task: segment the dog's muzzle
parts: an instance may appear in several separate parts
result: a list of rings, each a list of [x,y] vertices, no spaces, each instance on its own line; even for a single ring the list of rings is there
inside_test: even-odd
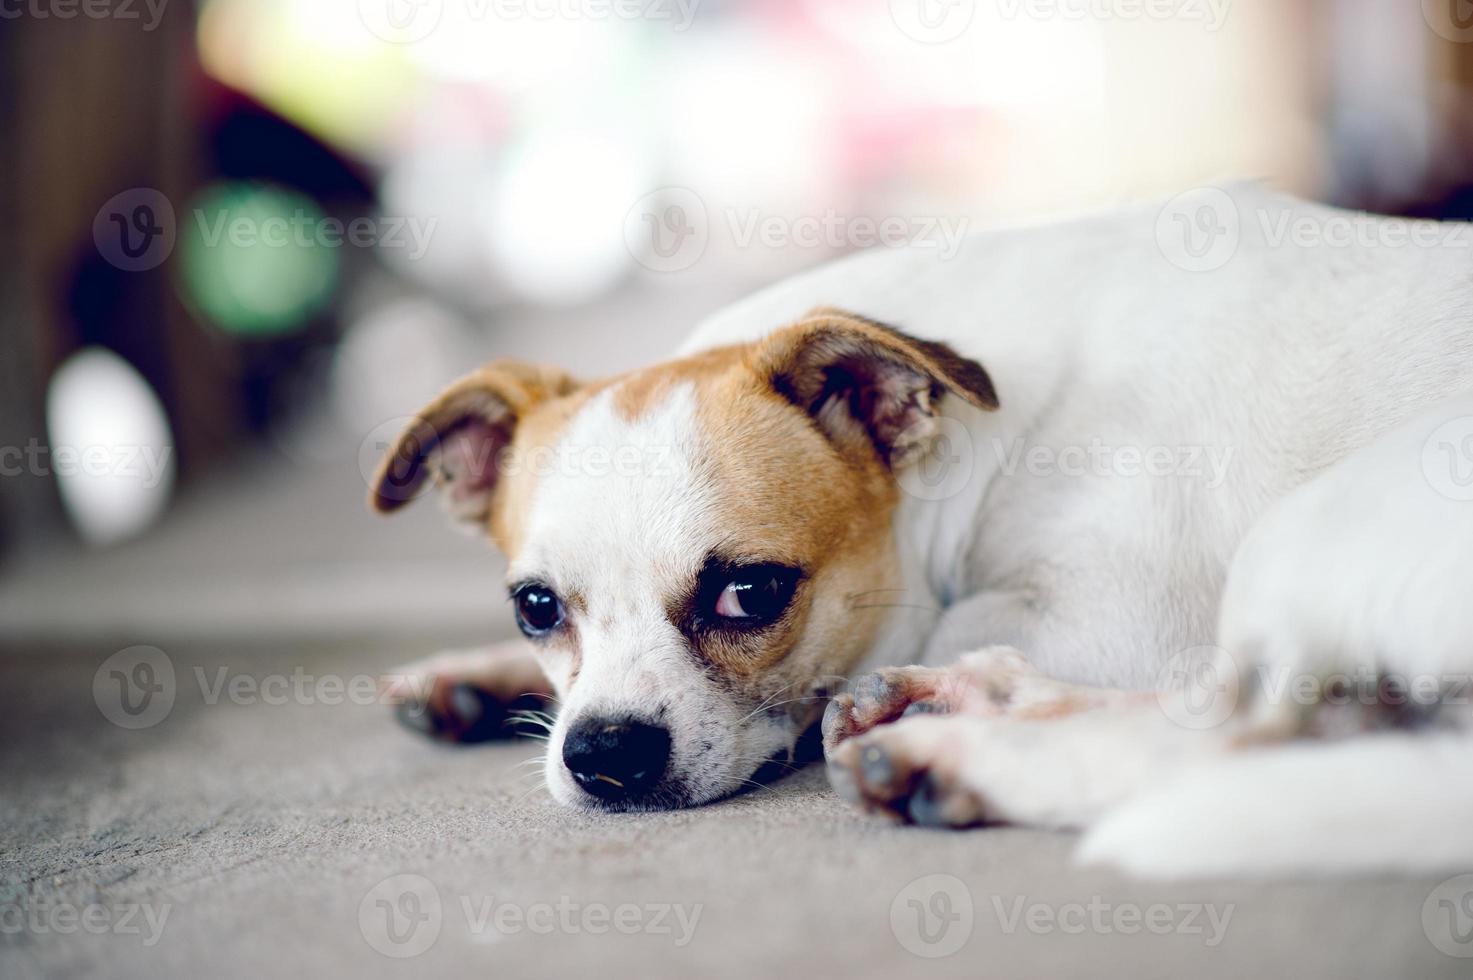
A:
[[[671,737],[666,729],[632,720],[615,720],[597,718],[578,722],[568,731],[563,744],[563,762],[580,788],[592,796],[608,802],[635,802],[648,795],[660,784],[668,765],[671,752]]]

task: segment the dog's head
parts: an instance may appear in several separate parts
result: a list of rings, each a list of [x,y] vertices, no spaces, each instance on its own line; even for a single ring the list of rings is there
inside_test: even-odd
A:
[[[838,311],[820,310],[754,344],[715,350],[602,382],[582,384],[555,370],[498,361],[459,381],[424,409],[387,455],[376,480],[372,504],[385,513],[399,507],[431,480],[454,519],[490,536],[509,558],[508,587],[518,624],[531,641],[561,701],[547,767],[550,790],[562,802],[618,809],[673,807],[711,800],[742,788],[769,760],[784,760],[821,709],[825,682],[846,674],[870,646],[885,610],[878,597],[897,585],[892,515],[899,496],[894,473],[927,449],[937,430],[935,403],[949,394],[986,409],[997,405],[986,371],[947,348]]]

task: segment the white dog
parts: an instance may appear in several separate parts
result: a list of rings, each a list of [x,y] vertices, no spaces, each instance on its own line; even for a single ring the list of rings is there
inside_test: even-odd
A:
[[[1081,854],[1150,875],[1473,868],[1468,672],[1473,671],[1473,253],[1458,227],[1358,217],[1247,186],[1175,206],[1125,209],[1063,226],[979,234],[949,260],[923,249],[865,253],[776,286],[708,320],[677,360],[608,380],[582,384],[557,371],[499,361],[460,381],[427,408],[384,460],[374,504],[391,511],[432,477],[454,517],[489,535],[510,558],[509,590],[528,645],[434,659],[409,669],[393,690],[432,684],[427,720],[444,736],[463,737],[519,694],[550,692],[560,705],[549,743],[548,787],[564,804],[621,809],[684,806],[727,796],[789,760],[827,701],[822,734],[835,789],[855,803],[908,820],[957,826],[1000,821],[1089,829]],[[1171,256],[1176,213],[1214,248]]]

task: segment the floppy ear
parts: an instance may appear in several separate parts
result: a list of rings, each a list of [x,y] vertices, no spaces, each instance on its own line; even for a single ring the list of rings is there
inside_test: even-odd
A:
[[[573,392],[578,384],[560,370],[498,360],[457,381],[418,414],[386,453],[373,480],[370,505],[383,514],[396,510],[414,498],[429,477],[440,491],[442,504],[454,520],[481,525],[488,519],[504,451],[510,445],[520,420],[540,402]]]
[[[989,375],[978,363],[963,357],[946,344],[914,338],[894,328],[840,310],[823,308],[810,312],[801,322],[774,333],[757,347],[752,366],[778,393],[808,413],[833,441],[843,444],[863,433],[888,465],[897,467],[926,447],[938,432],[936,402],[949,393],[980,409],[995,410],[999,403]]]

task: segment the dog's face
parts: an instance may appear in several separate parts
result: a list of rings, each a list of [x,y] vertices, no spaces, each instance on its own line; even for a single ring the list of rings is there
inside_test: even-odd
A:
[[[893,471],[925,449],[934,429],[933,400],[949,392],[985,408],[996,404],[986,372],[949,351],[849,315],[823,311],[754,345],[722,349],[598,383],[578,384],[559,372],[499,361],[459,382],[428,407],[385,459],[373,501],[382,510],[393,510],[432,477],[454,517],[488,533],[509,558],[508,588],[519,625],[535,647],[561,702],[549,748],[548,781],[555,798],[566,803],[618,809],[662,808],[699,803],[735,792],[770,762],[785,762],[822,707],[823,695],[866,651],[884,615],[884,594],[897,586],[891,520],[898,494]]]

